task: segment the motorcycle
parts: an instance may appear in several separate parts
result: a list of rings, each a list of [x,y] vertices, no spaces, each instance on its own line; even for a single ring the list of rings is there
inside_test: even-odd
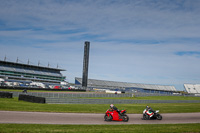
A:
[[[129,118],[126,114],[126,110],[121,110],[119,114],[117,110],[113,110],[113,111],[108,109],[106,112],[104,117],[105,121],[121,121],[128,122]]]
[[[159,114],[159,110],[154,111],[149,113],[146,112],[149,112],[145,109],[144,108],[143,115],[143,120],[148,120],[153,119],[162,120],[162,115]],[[152,117],[149,116],[153,115],[152,116]],[[150,113],[151,113],[151,114],[150,115]]]

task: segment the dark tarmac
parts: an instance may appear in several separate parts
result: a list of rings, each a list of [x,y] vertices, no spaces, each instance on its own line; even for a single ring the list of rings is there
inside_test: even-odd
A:
[[[200,123],[200,113],[172,113],[160,114],[163,116],[163,120],[142,120],[142,114],[126,114],[130,117],[128,122],[122,122],[114,121],[108,122],[104,121],[104,114],[86,113],[59,113],[39,112],[31,112],[11,111],[0,111],[0,123],[9,123],[38,124],[71,124],[76,125],[78,124],[82,125],[87,124],[91,125],[110,124],[114,125],[117,124],[168,124],[189,123]]]

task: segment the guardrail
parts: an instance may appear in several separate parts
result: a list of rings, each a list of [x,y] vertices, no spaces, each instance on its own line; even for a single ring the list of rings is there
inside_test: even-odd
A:
[[[200,100],[129,100],[113,99],[91,99],[75,98],[46,98],[46,103],[53,104],[137,104],[154,103],[200,103]]]
[[[42,97],[46,99],[46,103],[53,104],[112,104],[110,103],[117,104],[131,104],[135,103],[139,104],[146,103],[200,103],[200,100],[134,100],[116,99],[88,99],[86,98],[99,97],[103,98],[112,97],[130,97],[149,96],[165,96],[162,94],[156,94],[158,95],[140,93],[130,94],[102,94],[88,93],[84,94],[78,93],[43,93],[33,92],[29,92],[25,94],[37,97]],[[13,92],[13,97],[17,97],[21,94],[23,94],[25,93],[20,92]]]
[[[126,93],[118,94],[107,94],[91,93],[59,93],[53,92],[55,93],[41,92],[43,93],[39,92],[27,92],[27,94],[37,96],[44,97],[61,98],[67,98],[71,97],[75,98],[94,97],[102,97],[100,98],[107,97],[112,97],[110,98],[115,97],[137,97],[154,96],[173,96],[171,95],[164,94],[154,93],[132,93],[134,94],[129,93],[125,94]],[[12,92],[14,97],[18,97],[20,93],[21,94],[25,94],[22,92]]]

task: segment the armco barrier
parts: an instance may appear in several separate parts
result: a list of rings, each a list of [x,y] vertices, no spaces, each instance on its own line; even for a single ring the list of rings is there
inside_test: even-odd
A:
[[[13,98],[13,93],[7,92],[0,92],[0,98]]]
[[[29,90],[26,94],[31,95],[39,97],[52,98],[70,98],[68,97],[75,98],[81,98],[79,97],[83,98],[90,97],[90,98],[95,97],[103,97],[101,98],[106,97],[138,97],[155,96],[178,96],[176,97],[182,96],[187,97],[191,97],[191,95],[169,95],[163,94],[151,93],[153,94],[147,93],[128,93],[116,94],[118,95],[114,94],[109,94],[93,93],[72,93],[66,92],[68,93],[63,93],[53,92],[55,93],[49,92],[51,93],[47,92],[29,92]],[[26,93],[20,92],[11,92],[13,93],[13,97],[18,97],[20,93],[21,94],[24,94]]]
[[[46,98],[46,103],[53,104],[83,104],[140,104],[157,103],[200,103],[200,100],[132,100],[116,99],[92,99],[76,98]]]
[[[43,97],[38,97],[30,95],[23,94],[19,94],[19,96],[18,100],[21,100],[29,102],[38,103],[46,103],[46,99]]]

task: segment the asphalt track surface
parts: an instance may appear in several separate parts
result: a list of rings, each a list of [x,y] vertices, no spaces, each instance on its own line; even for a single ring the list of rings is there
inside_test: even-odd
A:
[[[0,123],[11,123],[32,124],[69,124],[78,125],[76,124],[83,125],[87,124],[91,125],[110,124],[114,125],[119,124],[170,124],[191,123],[200,123],[200,113],[172,113],[160,114],[164,117],[163,118],[162,120],[142,120],[142,114],[126,114],[130,117],[128,122],[124,122],[114,121],[108,122],[104,121],[104,114],[84,113],[59,113],[39,112],[31,112],[11,111],[0,111]]]

